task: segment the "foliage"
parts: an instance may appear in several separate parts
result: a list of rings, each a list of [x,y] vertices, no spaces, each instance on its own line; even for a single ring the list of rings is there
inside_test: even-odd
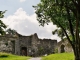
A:
[[[31,57],[22,56],[19,56],[6,53],[1,53],[0,51],[0,60],[27,60]]]
[[[10,55],[5,53],[0,53],[0,58],[8,57]]]
[[[45,52],[44,51],[43,47],[39,47],[38,50],[38,54],[41,55]]]
[[[75,56],[75,60],[80,60],[80,39],[79,35],[80,29],[80,6],[79,8],[80,4],[80,0],[41,0],[41,2],[36,6],[32,6],[34,7],[36,11],[35,12],[37,15],[37,19],[40,24],[40,25],[44,26],[45,22],[47,24],[50,22],[54,22],[52,23],[57,25],[58,28],[59,26],[60,30],[61,28],[64,34],[65,32],[65,35],[67,38],[73,49]]]
[[[73,53],[62,53],[58,54],[53,54],[43,57],[42,56],[42,60],[74,60],[74,56]]]
[[[8,28],[6,32],[9,34],[14,35],[15,35],[16,32],[17,34],[16,30],[12,30],[10,27],[9,30]]]
[[[58,53],[58,48],[56,48],[54,52],[57,53]]]
[[[1,20],[1,19],[0,20],[0,34],[2,35],[6,34],[5,33],[4,29],[7,27]],[[7,10],[3,11],[0,11],[0,17],[1,18],[2,18],[5,16],[3,15],[6,11]]]
[[[58,28],[56,30],[52,31],[53,36],[54,34],[58,34],[59,38],[60,36],[62,41],[63,40],[65,39],[62,37],[65,37],[65,35],[62,29]]]

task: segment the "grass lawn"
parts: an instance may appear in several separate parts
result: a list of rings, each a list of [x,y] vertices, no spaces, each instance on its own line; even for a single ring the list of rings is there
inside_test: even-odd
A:
[[[74,56],[73,53],[62,53],[58,54],[53,54],[43,57],[42,56],[42,60],[74,60]]]
[[[13,54],[1,53],[0,51],[0,60],[27,60],[31,57],[22,56],[12,55]]]

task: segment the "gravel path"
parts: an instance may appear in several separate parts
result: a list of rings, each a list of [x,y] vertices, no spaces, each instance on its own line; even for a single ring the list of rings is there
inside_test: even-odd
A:
[[[41,58],[40,57],[37,57],[29,59],[30,60],[41,60]]]

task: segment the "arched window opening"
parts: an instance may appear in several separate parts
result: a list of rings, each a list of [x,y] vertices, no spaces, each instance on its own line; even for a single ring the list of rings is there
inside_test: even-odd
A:
[[[65,52],[65,48],[64,50],[65,46],[63,45],[61,45],[61,53]]]

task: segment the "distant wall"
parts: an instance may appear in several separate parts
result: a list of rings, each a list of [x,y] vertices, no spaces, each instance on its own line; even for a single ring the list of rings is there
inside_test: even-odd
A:
[[[58,49],[58,53],[69,52],[73,52],[73,50],[69,42],[67,41],[69,40],[66,40],[58,42],[58,47],[57,45]]]

